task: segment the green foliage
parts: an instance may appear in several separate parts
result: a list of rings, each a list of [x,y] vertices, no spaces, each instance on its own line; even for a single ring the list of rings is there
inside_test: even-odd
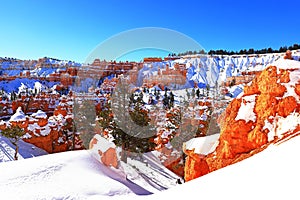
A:
[[[211,50],[207,53],[210,55],[230,55],[237,54],[235,55],[246,54],[257,54],[274,53],[283,53],[287,51],[288,50],[295,50],[300,49],[300,45],[298,44],[294,44],[288,47],[286,46],[281,47],[277,50],[272,49],[271,47],[258,50],[254,50],[253,48],[240,50],[241,51],[232,52],[234,51],[221,50],[223,49],[217,50]]]
[[[21,138],[24,134],[24,133],[23,129],[18,126],[14,126],[12,127],[8,127],[2,131],[1,130],[1,135],[3,135],[5,137],[9,138],[10,141],[15,145],[17,141],[21,139]]]
[[[103,130],[108,130],[114,139],[113,141],[117,146],[122,147],[121,159],[126,162],[128,152],[140,153],[147,152],[153,150],[155,146],[154,141],[155,131],[154,127],[150,125],[150,119],[148,115],[148,110],[144,108],[143,96],[142,92],[138,94],[132,94],[128,91],[127,84],[121,84],[115,89],[114,93],[113,100],[106,104],[102,110],[98,115],[99,123]]]

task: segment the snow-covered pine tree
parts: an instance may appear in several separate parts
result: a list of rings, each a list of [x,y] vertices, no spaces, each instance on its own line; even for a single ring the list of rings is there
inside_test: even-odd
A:
[[[122,148],[121,157],[122,161],[126,162],[129,152],[140,153],[146,152],[154,149],[155,145],[154,142],[155,132],[154,126],[149,125],[150,119],[148,115],[148,110],[144,106],[143,98],[142,94],[138,94],[137,98],[133,95],[131,93],[128,85],[124,79],[120,79],[117,86],[114,91],[110,104],[106,105],[102,111],[100,112],[98,117],[100,126],[104,129],[108,129],[113,137],[114,138],[113,142],[118,146]]]

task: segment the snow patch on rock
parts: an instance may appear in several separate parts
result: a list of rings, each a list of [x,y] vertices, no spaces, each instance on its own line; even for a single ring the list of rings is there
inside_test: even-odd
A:
[[[256,120],[256,113],[255,115],[254,111],[256,96],[258,95],[251,95],[249,96],[242,97],[242,101],[241,106],[235,119],[236,120],[245,120],[247,124],[247,122],[251,121],[255,122]]]

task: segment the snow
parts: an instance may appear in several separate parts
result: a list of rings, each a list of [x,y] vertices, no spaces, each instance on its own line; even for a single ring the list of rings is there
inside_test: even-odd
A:
[[[0,163],[0,190],[1,198],[6,199],[106,199],[112,200],[117,199],[127,200],[136,199],[168,199],[172,198],[181,199],[191,197],[200,196],[204,199],[259,199],[297,199],[298,195],[298,186],[296,182],[300,177],[299,171],[300,165],[298,159],[298,153],[300,149],[300,137],[297,136],[279,145],[271,145],[266,149],[260,153],[240,162],[215,171],[204,176],[161,192],[157,192],[151,195],[144,195],[138,196],[134,194],[148,193],[142,188],[143,184],[138,185],[127,179],[122,175],[111,169],[104,166],[97,161],[85,150],[55,154],[28,159],[15,162]],[[136,176],[132,172],[128,178],[132,178]],[[149,157],[148,161],[150,166],[150,161],[153,157]],[[141,170],[145,166],[139,166]],[[145,175],[150,174],[145,171]],[[129,167],[129,171],[133,169]]]
[[[14,160],[15,149],[10,146],[3,140],[2,141],[2,137],[0,137],[0,162],[5,162],[9,161]],[[18,159],[23,159],[23,158],[18,152],[17,157],[18,155]]]
[[[299,104],[300,102],[300,98],[295,92],[295,85],[299,83],[300,71],[300,64],[298,64],[298,69],[293,71],[289,71],[289,75],[290,81],[287,83],[281,83],[282,85],[286,87],[287,90],[284,95],[283,98],[290,96],[294,97]],[[297,65],[293,65],[291,66],[295,66]],[[279,65],[278,69],[280,67]],[[300,63],[300,62],[296,62],[299,63]]]
[[[194,150],[194,153],[199,154],[206,155],[214,151],[216,148],[219,142],[218,140],[220,135],[219,134],[215,134],[213,135],[209,135],[209,136],[193,138],[185,143],[185,149],[188,150]]]
[[[40,110],[36,111],[38,112],[32,114],[31,116],[38,119],[42,118],[45,119],[47,118],[47,114],[44,112]]]
[[[51,131],[51,130],[48,124],[47,125],[41,128],[40,135],[45,136],[49,135]]]
[[[133,192],[120,181],[108,177],[113,175],[115,175],[104,168],[106,168],[97,161],[92,158],[88,151],[76,151],[70,152],[37,157],[16,162],[8,162],[0,164],[0,193],[2,198],[7,199],[85,199],[88,197],[99,196],[128,195],[132,196]],[[121,180],[125,182],[127,180]]]
[[[228,91],[232,96],[234,98],[235,98],[240,94],[243,92],[243,85],[235,85],[233,86],[229,88],[228,87]]]
[[[4,90],[5,92],[10,93],[14,91],[15,92],[18,94],[22,92],[26,92],[26,88],[33,91],[35,87],[39,87],[36,89],[39,91],[42,89],[50,88],[58,84],[57,82],[53,82],[43,81],[42,84],[40,80],[24,78],[16,78],[16,79],[9,81],[0,81],[0,88]],[[19,73],[18,71],[17,76]]]
[[[51,130],[50,126],[54,126],[51,124],[49,124],[49,123],[42,127],[37,124],[38,123],[34,123],[32,124],[28,124],[28,125],[27,129],[32,132],[33,132],[34,135],[38,137],[41,136],[46,136],[50,134]],[[39,132],[41,133],[37,133],[37,130],[41,131]]]
[[[111,167],[110,169],[121,176],[125,179],[129,180],[133,183],[138,185],[144,188],[148,193],[148,194],[167,189],[176,185],[176,180],[180,178],[161,164],[159,159],[155,156],[156,153],[149,152],[142,154],[138,154],[131,152],[127,158],[127,162],[119,161],[119,165],[118,169]],[[96,138],[98,142],[94,144],[91,150],[90,150],[93,157],[100,162],[102,162],[98,151],[105,152],[110,148],[114,148],[118,154],[122,151],[120,147],[116,147],[115,144],[102,137],[99,135],[95,135],[94,138]],[[118,155],[119,159],[121,157]]]
[[[254,112],[255,102],[256,102],[255,100],[257,95],[250,95],[248,96],[242,97],[241,107],[240,107],[237,115],[235,119],[236,120],[245,120],[247,124],[247,122],[251,121],[255,122],[256,120],[256,116]]]
[[[63,137],[59,137],[58,139],[58,143],[64,143],[64,141]]]
[[[270,146],[262,152],[242,161],[210,173],[204,176],[163,192],[143,197],[141,198],[148,200],[153,199],[168,199],[171,197],[176,197],[176,199],[185,199],[189,196],[190,197],[198,196],[202,199],[225,199],[238,200],[243,199],[247,200],[258,199],[298,199],[299,195],[298,182],[300,175],[299,171],[300,165],[298,153],[300,149],[300,137],[298,136],[287,141],[279,145],[272,145]]]
[[[92,149],[92,151],[97,151],[94,153],[98,154],[98,150],[99,150],[103,153],[107,151],[110,147],[111,148],[115,149],[116,147],[114,143],[109,141],[100,135],[98,134],[97,134],[93,137],[98,140],[97,141],[97,142]]]
[[[280,116],[273,117],[273,121],[272,125],[268,120],[265,120],[265,124],[262,130],[267,129],[271,132],[268,133],[268,141],[270,141],[274,140],[274,137],[282,138],[286,133],[292,133],[300,123],[300,114],[295,112],[293,112],[285,118]]]
[[[28,133],[25,134],[21,137],[24,139],[30,139],[32,136]]]
[[[295,60],[283,59],[278,59],[278,60],[268,65],[268,66],[272,65],[270,66],[275,66],[280,69],[300,69],[300,62]]]
[[[35,90],[36,89],[38,93],[41,92],[44,87],[43,86],[40,82],[35,82],[34,85]]]
[[[298,196],[297,184],[290,184],[300,179],[299,170],[298,153],[300,149],[300,137],[295,137],[282,144],[269,146],[266,150],[248,159],[184,184],[175,188],[171,188],[176,185],[174,181],[179,178],[162,166],[152,152],[143,155],[140,161],[129,158],[127,164],[120,162],[120,169],[109,168],[104,166],[92,156],[89,151],[66,152],[13,162],[0,163],[0,198],[9,199],[125,199],[140,198],[147,199],[169,199],[170,197],[181,198],[198,195],[205,199],[218,199],[226,197],[233,199],[270,199],[274,198],[291,199]],[[282,69],[292,69],[299,68],[299,62],[279,59],[277,54],[258,56],[239,56],[211,57],[182,59],[168,63],[172,68],[174,62],[185,63],[188,70],[188,79],[184,87],[190,87],[189,81],[193,80],[200,86],[207,84],[213,86],[217,82],[224,81],[227,77],[239,75],[241,71],[253,71],[260,70],[271,63]],[[271,130],[268,136],[269,142],[276,136],[280,137],[287,132],[292,132],[300,123],[300,114],[294,112],[285,118],[275,115],[273,125],[266,119],[264,129]],[[193,139],[186,142],[186,149],[193,150],[197,153],[205,155],[212,152],[217,147],[219,134]],[[256,95],[242,97],[242,103],[235,120],[256,121],[254,110]],[[39,92],[43,87],[41,83],[33,81],[29,84],[20,79],[15,79],[19,82],[10,83],[0,82],[0,87],[10,91],[23,91],[27,88],[37,88]],[[157,74],[157,68],[164,69],[167,62],[153,63],[151,67],[146,65],[138,74],[138,82],[151,75]],[[285,84],[287,91],[284,96],[294,96],[299,103],[299,98],[296,94],[292,85],[299,80],[300,71],[293,71],[290,75],[291,81]],[[0,141],[0,159],[7,161],[12,159],[7,155],[12,155],[14,149],[6,142]],[[115,144],[107,142],[104,138],[98,138],[97,148],[104,152],[111,147],[115,148]],[[18,108],[17,112],[12,116],[11,121],[16,120],[21,121],[26,119],[22,110]],[[51,72],[44,69],[38,68],[31,71],[32,75],[48,76]],[[236,96],[242,91],[242,86],[234,86],[228,91]],[[50,118],[51,126],[65,119],[61,116]],[[82,87],[74,88],[78,90],[86,90],[86,86],[94,83],[86,78]],[[41,130],[41,135],[46,135],[49,129],[48,125]],[[44,118],[46,113],[38,112],[32,115]],[[137,196],[134,194],[145,195],[151,193],[157,193],[149,196]],[[10,74],[18,74],[17,70],[10,70]],[[30,129],[41,128],[34,124]],[[157,192],[167,188],[172,189],[162,192]],[[49,58],[50,63],[57,62]],[[186,91],[180,90],[184,95]]]
[[[47,152],[33,145],[20,140],[18,143],[19,148],[18,159],[29,158],[48,154]],[[1,136],[0,137],[0,163],[9,161],[14,160],[15,146],[10,142],[8,138]],[[1,163],[0,165],[1,167]]]
[[[122,163],[120,169],[109,168],[103,165],[91,156],[93,155],[86,150],[67,152],[33,158],[15,162],[0,163],[0,193],[2,198],[7,199],[84,199],[96,197],[102,199],[106,197],[110,198],[113,196],[117,196],[129,198],[134,198],[136,194],[142,195],[151,194],[150,190],[155,191],[162,190],[171,186],[175,186],[178,177],[158,163],[154,154],[149,153],[144,156],[145,163],[135,160],[129,159],[128,164]],[[148,168],[146,165],[152,165]],[[124,172],[120,170],[125,168]]]
[[[11,116],[10,120],[9,121],[19,122],[20,121],[26,121],[26,116],[22,110],[21,106],[20,108],[19,106],[18,109],[17,109],[15,114]]]
[[[170,171],[161,164],[159,159],[155,156],[156,152],[148,152],[142,155],[141,160],[134,159],[132,158],[128,158],[127,163],[121,162],[121,165],[119,173],[125,175],[127,179],[140,186],[141,186],[149,192],[154,193],[176,186],[176,180],[180,178],[172,172]]]
[[[148,79],[152,76],[155,76],[158,72],[158,70],[164,71],[167,63],[168,65],[169,63],[170,69],[174,69],[175,63],[185,64],[187,70],[186,79],[186,83],[177,87],[177,89],[182,89],[189,88],[193,87],[194,83],[197,83],[199,88],[205,88],[207,84],[214,88],[217,82],[219,86],[223,82],[229,77],[236,76],[241,76],[242,72],[261,71],[265,68],[270,65],[279,64],[283,66],[284,69],[285,63],[286,62],[292,67],[290,68],[297,67],[296,68],[300,65],[296,61],[283,61],[284,54],[282,53],[278,54],[251,55],[216,56],[202,55],[188,56],[172,61],[167,62],[163,61],[163,62],[148,63],[144,64],[143,68],[138,72],[138,77],[137,86],[141,86],[144,79]],[[232,92],[233,96],[236,97],[242,88],[235,88],[236,90]],[[298,56],[299,52],[294,52],[294,56]]]

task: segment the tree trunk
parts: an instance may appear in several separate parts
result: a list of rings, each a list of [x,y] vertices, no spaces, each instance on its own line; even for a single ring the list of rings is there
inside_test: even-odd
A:
[[[16,145],[14,157],[15,160],[18,160],[18,152],[19,148],[17,144]]]
[[[74,152],[75,148],[75,123],[73,119],[72,124],[72,149]]]
[[[127,151],[125,150],[125,146],[126,145],[122,144],[121,158],[121,161],[125,162],[126,164],[127,162]]]
[[[74,130],[73,131],[72,145],[72,149],[74,152],[75,148],[75,135],[76,135]]]

